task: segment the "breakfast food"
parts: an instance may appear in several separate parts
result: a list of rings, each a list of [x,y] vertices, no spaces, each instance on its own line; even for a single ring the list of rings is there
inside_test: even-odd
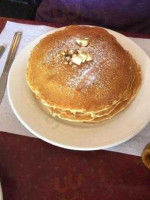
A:
[[[48,35],[39,42],[34,48],[31,53],[28,63],[26,74],[27,81],[30,88],[43,105],[47,107],[52,116],[56,116],[62,119],[79,122],[99,122],[111,118],[118,113],[126,108],[129,103],[133,100],[136,95],[141,83],[141,77],[140,68],[136,62],[132,57],[117,41],[114,36],[113,36],[103,29],[98,27],[93,27],[73,25]]]

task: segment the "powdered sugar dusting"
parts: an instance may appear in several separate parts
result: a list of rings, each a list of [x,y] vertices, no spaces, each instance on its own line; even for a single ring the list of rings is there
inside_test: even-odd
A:
[[[91,43],[90,45],[90,39],[89,41],[89,45],[86,47],[81,47],[81,51],[90,53],[92,55],[93,59],[91,62],[84,64],[83,65],[81,69],[77,66],[76,65],[77,70],[77,74],[73,75],[75,76],[68,77],[67,84],[70,87],[74,89],[76,89],[82,85],[82,91],[86,90],[89,87],[94,83],[95,84],[97,84],[97,87],[101,88],[105,85],[101,82],[101,84],[99,83],[98,82],[99,79],[97,79],[100,73],[102,65],[105,63],[105,65],[108,65],[111,60],[111,56],[113,56],[113,54],[108,58],[110,59],[106,59],[108,55],[107,51],[103,48],[99,48],[102,46],[107,44],[103,41],[101,41],[97,42],[95,46],[93,47]],[[81,83],[84,81],[84,84]]]
[[[106,82],[107,84],[107,79],[105,79],[105,83],[103,81],[100,81],[100,77],[105,67],[105,69],[109,66],[113,64],[113,66],[117,65],[116,59],[117,60],[118,59],[116,55],[116,50],[115,52],[112,45],[111,47],[111,42],[104,38],[97,38],[99,39],[92,37],[88,37],[89,42],[88,46],[84,47],[79,47],[79,46],[76,42],[76,40],[81,36],[77,34],[75,35],[70,35],[62,40],[61,38],[55,41],[51,47],[49,44],[48,48],[46,46],[46,48],[44,56],[43,63],[52,68],[54,68],[54,71],[61,76],[62,70],[64,70],[67,75],[67,79],[64,80],[64,83],[69,87],[76,90],[76,89],[81,88],[83,92],[85,89],[85,91],[89,88],[94,84],[95,84],[97,88],[104,88]],[[79,66],[73,64],[69,65],[64,64],[65,60],[64,56],[60,53],[66,50],[71,51],[69,50],[75,51],[80,50],[83,52],[88,53],[92,56],[93,60],[88,62],[83,63]],[[115,79],[115,75],[114,77],[111,79]],[[87,35],[84,36],[87,38]],[[49,48],[48,52],[47,50],[47,49]]]

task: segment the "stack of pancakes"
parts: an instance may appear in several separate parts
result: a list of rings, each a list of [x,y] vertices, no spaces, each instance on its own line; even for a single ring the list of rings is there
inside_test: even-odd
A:
[[[122,48],[122,46],[116,41],[115,37],[110,34],[104,29],[97,27],[79,26],[75,25],[73,26],[69,26],[51,34],[42,39],[34,48],[31,53],[28,63],[26,75],[27,81],[30,88],[37,98],[39,98],[42,104],[47,107],[52,116],[56,116],[62,119],[79,122],[99,122],[103,120],[111,118],[118,113],[127,107],[127,106],[134,98],[141,84],[141,75],[139,66],[128,52]]]

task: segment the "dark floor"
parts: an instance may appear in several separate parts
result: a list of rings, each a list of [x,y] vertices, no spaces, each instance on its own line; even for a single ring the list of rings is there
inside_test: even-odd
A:
[[[0,17],[8,17],[22,19],[34,19],[35,13],[37,8],[41,1],[42,0],[0,0]]]

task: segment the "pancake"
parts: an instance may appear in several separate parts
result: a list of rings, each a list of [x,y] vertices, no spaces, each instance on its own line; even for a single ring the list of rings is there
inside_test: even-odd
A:
[[[98,122],[112,117],[126,108],[129,103],[133,100],[136,95],[141,83],[141,75],[140,68],[136,62],[128,52],[122,48],[122,46],[116,41],[115,37],[110,34],[104,29],[97,27],[90,27],[73,25],[75,26],[69,26],[64,29],[49,35],[42,39],[34,48],[31,53],[28,63],[26,74],[26,78],[29,86],[33,92],[40,100],[43,105],[47,107],[52,116],[56,116],[62,119],[80,122]]]
[[[108,110],[104,112],[99,115],[101,113],[98,113],[99,116],[93,114],[95,113],[89,113],[91,114],[85,113],[72,113],[68,111],[61,111],[56,109],[50,108],[49,109],[50,113],[54,116],[56,116],[62,119],[68,119],[69,121],[73,121],[80,122],[78,121],[89,122],[98,122],[103,121],[107,119],[109,119],[116,115],[117,113],[122,111],[134,98],[139,88],[139,86],[141,82],[141,75],[139,70],[135,73],[137,73],[136,79],[134,81],[127,95],[126,93],[123,98],[120,101],[120,102],[112,107],[111,110]]]
[[[130,103],[133,99],[136,94],[137,88],[139,88],[139,85],[141,81],[141,77],[139,71],[137,71],[137,76],[133,83],[131,88],[130,89],[130,90],[127,95],[126,93],[124,96],[118,104],[114,105],[111,109],[104,112],[104,111],[100,114],[101,113],[96,113],[96,115],[93,113],[88,114],[86,113],[75,113],[75,114],[68,111],[62,111],[55,109],[49,108],[49,112],[50,111],[52,115],[58,116],[58,117],[63,119],[64,118],[68,118],[71,122],[72,120],[77,121],[85,121],[85,120],[97,122],[98,121],[103,121],[104,119],[108,119],[113,116],[117,114],[119,112],[124,109],[124,107]]]

